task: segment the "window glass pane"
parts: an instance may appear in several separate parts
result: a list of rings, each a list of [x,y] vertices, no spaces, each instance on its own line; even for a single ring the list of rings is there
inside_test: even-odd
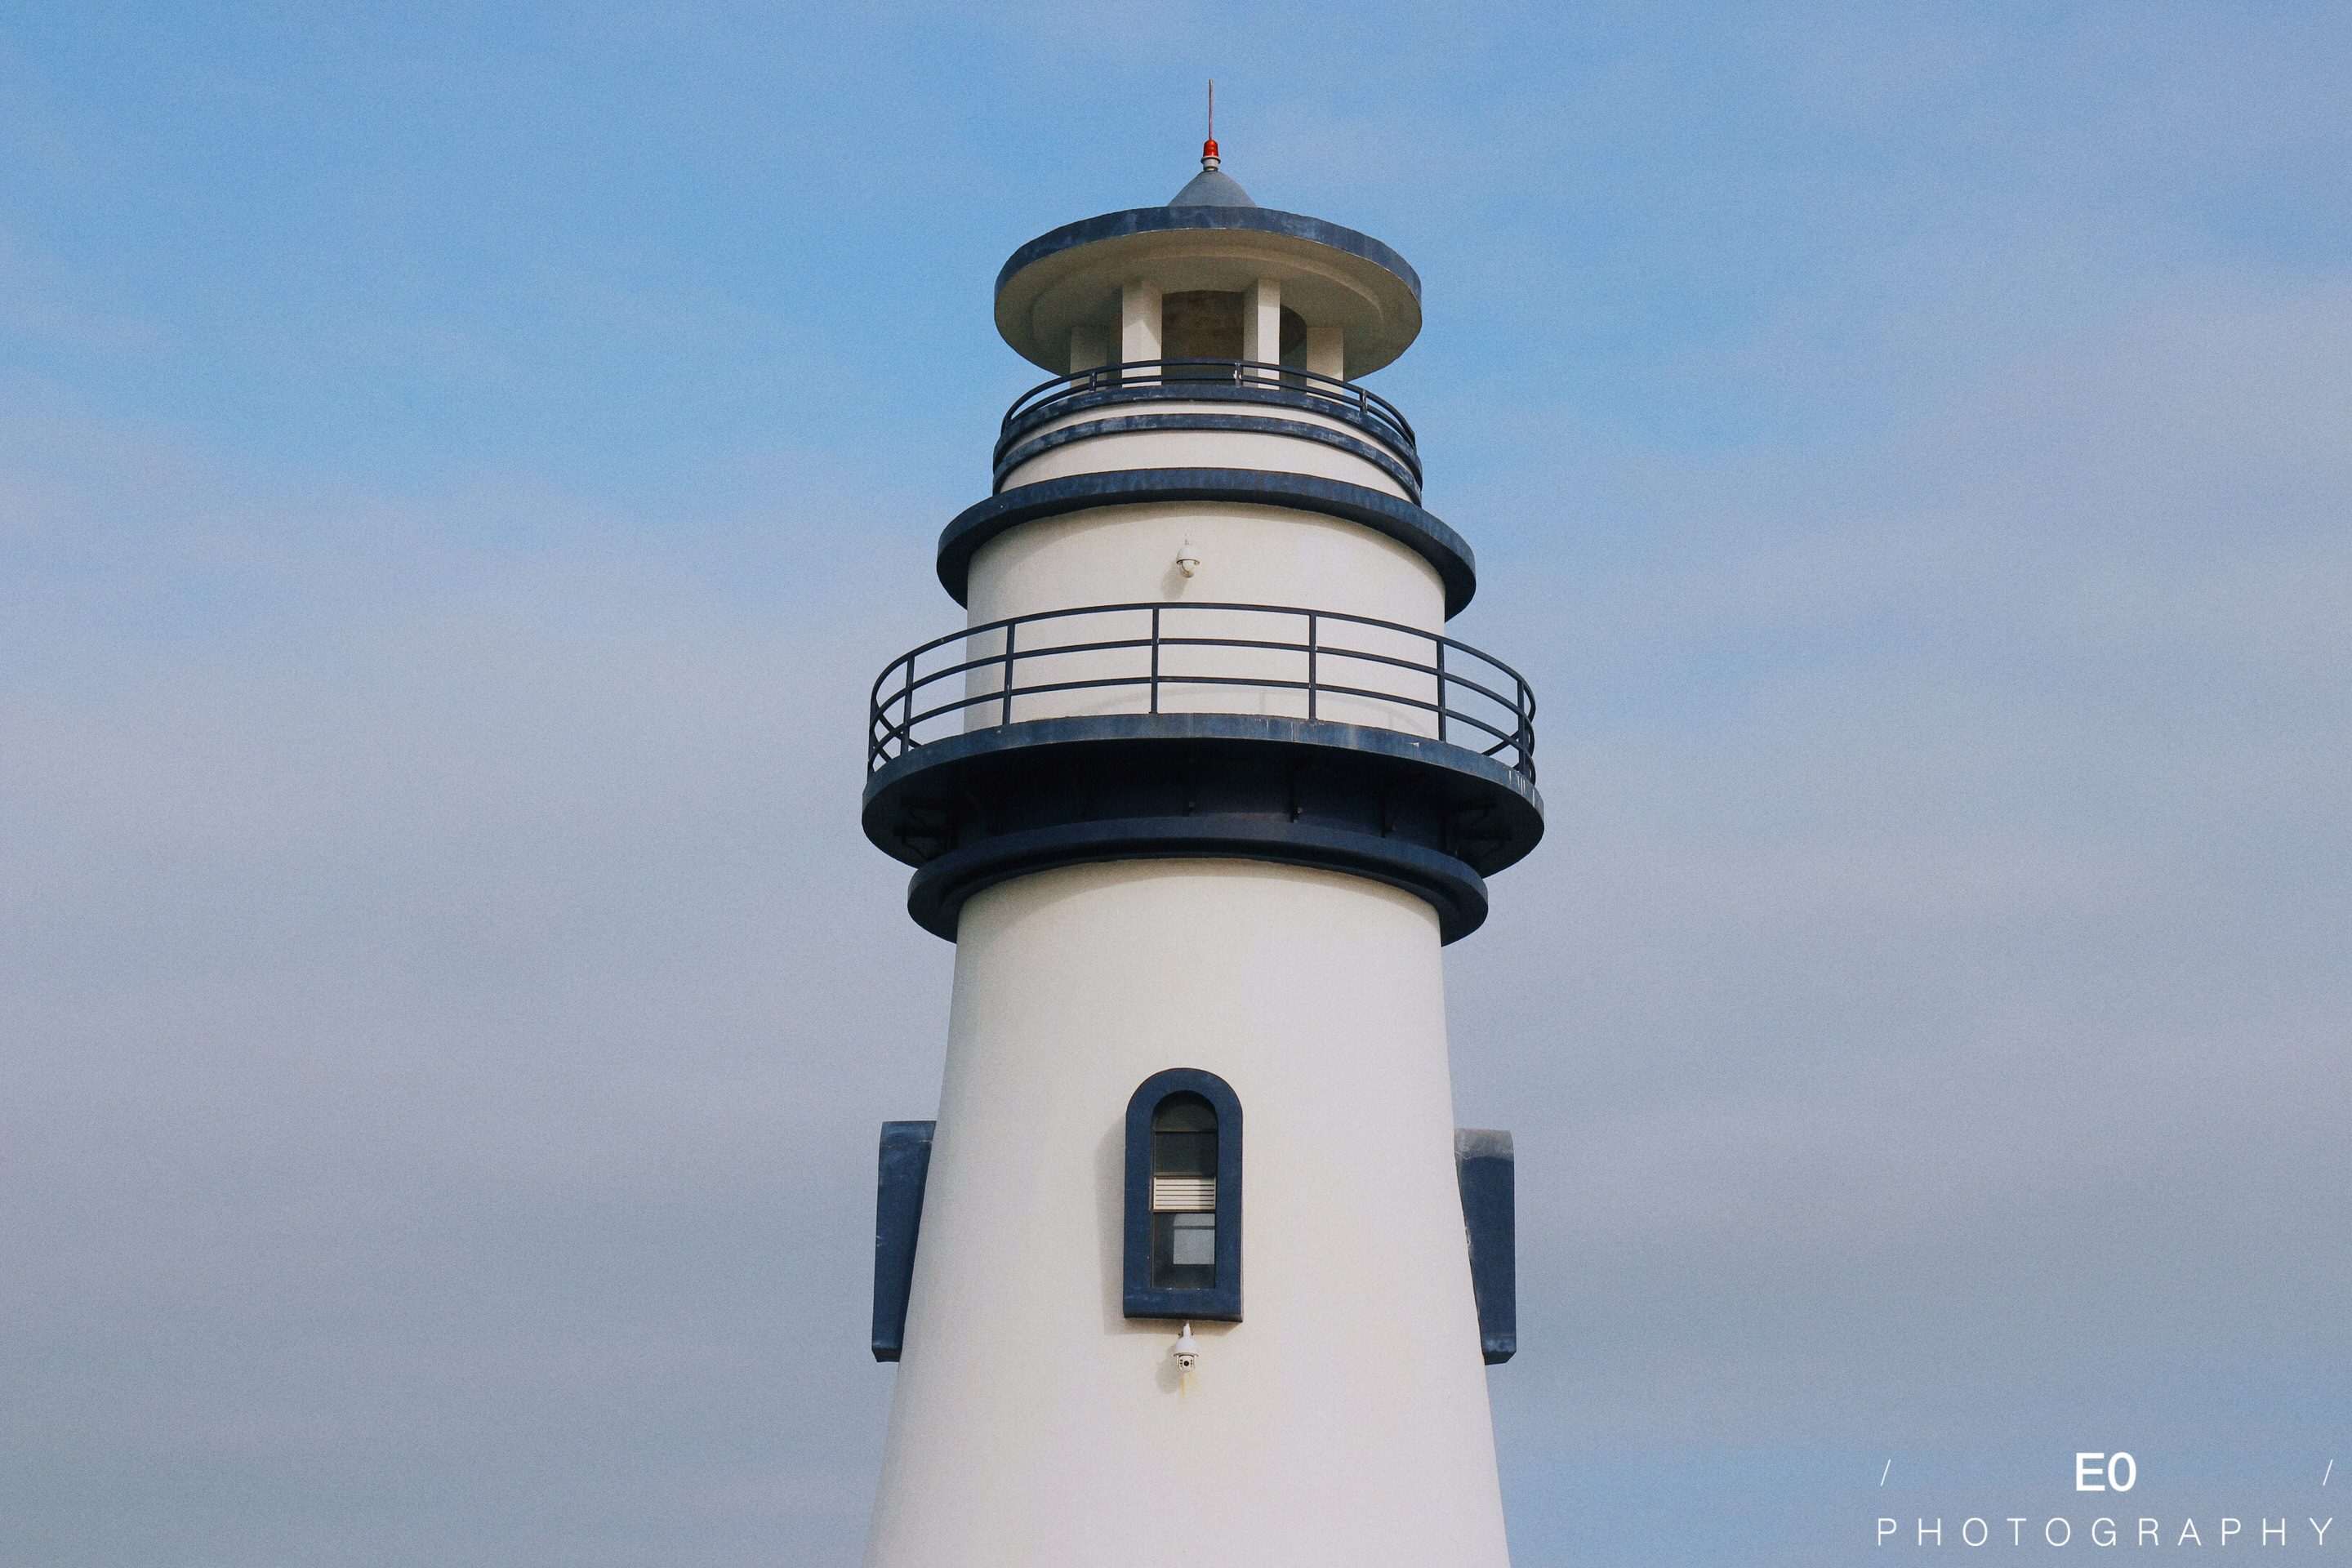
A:
[[[1214,1266],[1215,1261],[1215,1221],[1213,1214],[1181,1214],[1174,1216],[1171,1263],[1178,1267]]]
[[[1156,1108],[1152,1121],[1152,1172],[1157,1175],[1213,1177],[1216,1173],[1217,1147],[1216,1118],[1213,1108],[1198,1094],[1181,1093],[1169,1097]]]
[[[1164,1289],[1209,1289],[1216,1285],[1214,1215],[1210,1214],[1164,1213],[1152,1215],[1152,1285]]]
[[[1213,1177],[1216,1173],[1217,1137],[1215,1132],[1154,1133],[1152,1167],[1155,1174]]]
[[[1155,1132],[1203,1131],[1213,1133],[1216,1128],[1215,1110],[1202,1096],[1189,1092],[1181,1092],[1164,1099],[1155,1110],[1151,1124]]]
[[[1202,1094],[1181,1092],[1168,1096],[1154,1107],[1150,1121],[1151,1282],[1158,1289],[1212,1289],[1216,1286],[1218,1121],[1215,1109]]]

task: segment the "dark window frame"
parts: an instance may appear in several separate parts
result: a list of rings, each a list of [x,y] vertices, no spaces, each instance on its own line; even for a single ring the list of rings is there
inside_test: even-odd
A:
[[[1126,1116],[1123,1305],[1126,1317],[1222,1321],[1242,1321],[1242,1195],[1243,1115],[1238,1097],[1223,1079],[1201,1069],[1171,1068],[1149,1077],[1131,1095]],[[1216,1285],[1206,1289],[1160,1288],[1151,1283],[1152,1221],[1152,1120],[1160,1105],[1172,1095],[1190,1092],[1206,1100],[1217,1115]]]

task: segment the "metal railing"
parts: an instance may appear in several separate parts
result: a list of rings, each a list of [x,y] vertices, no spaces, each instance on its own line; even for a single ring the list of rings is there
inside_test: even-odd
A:
[[[1180,387],[1199,384],[1219,384],[1287,391],[1326,402],[1411,454],[1417,454],[1416,437],[1409,423],[1391,403],[1354,383],[1309,371],[1258,362],[1199,359],[1163,359],[1110,364],[1055,378],[1031,389],[1013,403],[1003,421],[1000,447],[1017,431],[1042,421],[1062,404],[1087,395],[1126,387]]]
[[[870,699],[868,772],[947,735],[1036,719],[1118,711],[1148,714],[1263,712],[1422,734],[1492,757],[1534,782],[1533,690],[1515,670],[1463,642],[1402,624],[1330,611],[1255,604],[1145,602],[1050,611],[986,623],[934,639],[893,660],[875,681]],[[1297,637],[1262,635],[1294,625]],[[1255,707],[1233,706],[1253,692]]]

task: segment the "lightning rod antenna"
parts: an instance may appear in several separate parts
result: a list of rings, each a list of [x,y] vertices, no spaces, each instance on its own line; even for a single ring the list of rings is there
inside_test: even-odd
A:
[[[1219,166],[1219,150],[1214,136],[1214,79],[1210,78],[1208,85],[1208,138],[1203,143],[1202,164],[1204,170],[1213,170]]]

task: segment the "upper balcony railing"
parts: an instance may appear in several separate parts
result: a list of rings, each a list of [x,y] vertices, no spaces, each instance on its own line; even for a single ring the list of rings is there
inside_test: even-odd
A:
[[[1455,639],[1400,624],[1324,610],[1247,604],[1138,603],[1056,610],[991,622],[935,639],[892,661],[873,685],[870,708],[869,772],[950,734],[1035,720],[1119,714],[1207,713],[1259,714],[1390,730],[1474,750],[1534,782],[1534,692],[1516,670]]]
[[[1162,359],[1107,365],[1055,378],[1028,391],[1013,404],[1003,419],[998,457],[1019,433],[1036,426],[1077,400],[1097,394],[1136,388],[1200,389],[1204,396],[1213,396],[1225,386],[1284,393],[1328,406],[1328,411],[1376,434],[1417,462],[1417,439],[1409,423],[1391,403],[1354,383],[1310,371],[1256,362],[1201,359]]]

